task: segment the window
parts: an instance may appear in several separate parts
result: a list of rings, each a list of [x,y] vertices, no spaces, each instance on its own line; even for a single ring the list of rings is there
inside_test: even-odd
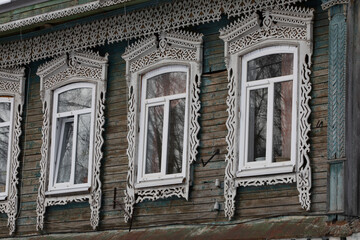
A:
[[[57,193],[88,190],[91,182],[91,167],[94,120],[95,94],[95,85],[87,83],[76,83],[54,90],[53,113],[53,122],[52,137],[55,141],[52,144],[49,185],[49,193]]]
[[[128,147],[127,152],[129,163],[125,196],[125,221],[128,222],[132,217],[135,204],[147,200],[153,201],[166,198],[173,197],[188,199],[191,173],[191,164],[196,160],[199,143],[198,134],[200,127],[198,122],[200,106],[200,79],[202,68],[202,35],[183,31],[160,32],[158,37],[152,36],[140,40],[127,48],[123,56],[126,61],[127,84],[129,89],[128,112]]]
[[[0,97],[0,200],[4,200],[8,194],[9,183],[10,165],[12,130],[13,102],[13,98],[4,97]]]
[[[278,46],[257,50],[244,56],[242,60],[241,88],[240,111],[245,113],[240,115],[240,160],[238,176],[264,175],[277,173],[292,172],[295,164],[296,154],[297,104],[297,61],[297,48],[290,46]]]
[[[310,149],[309,137],[310,127],[309,117],[312,111],[309,106],[311,87],[310,77],[311,72],[312,38],[312,28],[313,10],[294,7],[288,8],[279,7],[236,20],[220,31],[220,38],[224,40],[224,47],[225,61],[229,77],[227,105],[228,118],[226,123],[228,131],[226,139],[227,143],[226,167],[224,180],[225,216],[231,219],[235,213],[235,199],[238,187],[296,183],[299,194],[299,201],[303,209],[310,210],[311,170],[309,153]]]
[[[88,50],[86,51],[73,51],[53,59],[38,68],[37,74],[40,78],[40,88],[43,107],[43,123],[42,130],[43,134],[41,152],[39,184],[37,202],[37,230],[43,230],[46,208],[55,205],[62,205],[72,202],[89,202],[91,212],[90,223],[93,229],[96,229],[99,223],[99,214],[101,206],[102,186],[100,177],[101,169],[101,162],[103,157],[102,148],[104,141],[102,134],[104,130],[105,118],[104,114],[107,77],[108,53],[104,57],[97,53]]]
[[[163,67],[145,74],[142,79],[141,108],[140,139],[139,155],[138,186],[147,186],[141,183],[149,181],[154,185],[159,184],[163,185],[167,183],[181,183],[184,177],[185,162],[186,154],[186,140],[188,125],[188,104],[187,100],[188,88],[188,68],[183,66],[171,66],[167,67]],[[176,181],[159,182],[159,179],[163,180],[168,179],[172,179]]]

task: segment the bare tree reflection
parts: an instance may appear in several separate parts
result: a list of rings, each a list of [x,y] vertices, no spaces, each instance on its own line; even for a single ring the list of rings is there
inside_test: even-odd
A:
[[[167,159],[166,174],[180,173],[182,170],[183,140],[184,134],[185,106],[185,98],[170,101],[169,118],[169,123],[164,125],[169,128],[168,129]],[[148,125],[146,153],[146,173],[155,173],[161,171],[162,142],[164,118],[164,105],[152,107],[148,107]],[[147,99],[177,94],[186,93],[186,78],[187,74],[183,72],[172,72],[158,75],[147,80]]]
[[[9,134],[9,127],[4,127],[0,128],[0,192],[4,192],[6,187],[7,164],[8,160],[8,154]]]
[[[290,159],[291,145],[292,92],[292,80],[285,82],[274,83],[273,136],[272,135],[273,151],[273,159],[276,161],[285,161]],[[267,121],[268,89],[263,88],[250,91],[249,121],[248,156],[248,161],[258,161],[265,160],[266,153]],[[252,60],[248,62],[248,70],[247,81],[251,81],[289,75],[293,73],[293,54],[288,53],[282,54],[273,54],[260,57]]]
[[[7,103],[3,102],[1,103],[0,104],[0,123],[5,122],[11,121],[10,120],[10,111],[11,103]]]
[[[72,89],[67,91],[60,94],[59,93],[58,102],[58,113],[78,110],[86,108],[91,108],[92,96],[92,89],[90,88],[75,88],[77,89]]]

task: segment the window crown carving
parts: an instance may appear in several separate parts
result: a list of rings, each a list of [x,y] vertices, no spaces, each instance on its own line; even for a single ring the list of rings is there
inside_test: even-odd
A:
[[[97,53],[90,51],[73,51],[68,54],[65,54],[50,61],[39,67],[37,73],[41,81],[41,97],[43,105],[43,116],[41,157],[40,164],[41,168],[40,173],[40,185],[38,190],[37,207],[37,229],[42,230],[44,226],[44,220],[46,207],[56,205],[64,205],[70,202],[90,201],[91,215],[90,224],[95,230],[99,223],[99,212],[101,205],[101,192],[100,170],[102,157],[103,155],[101,149],[104,141],[102,135],[104,128],[105,119],[104,114],[108,59],[108,53],[103,57]],[[95,85],[95,105],[92,113],[94,116],[94,139],[90,146],[92,146],[92,157],[90,160],[92,168],[87,171],[91,171],[91,186],[88,193],[73,191],[70,195],[64,196],[56,196],[48,193],[49,172],[48,171],[51,159],[51,125],[53,110],[52,102],[54,93],[54,90],[72,83],[80,83],[83,82],[88,82]]]
[[[147,200],[153,200],[166,198],[174,196],[187,199],[189,194],[190,170],[190,164],[196,161],[197,149],[199,142],[197,135],[200,129],[198,121],[199,116],[200,104],[199,94],[200,80],[202,68],[202,34],[191,33],[184,31],[161,32],[158,36],[152,36],[140,40],[127,48],[123,56],[127,64],[127,75],[129,92],[128,113],[128,153],[129,165],[127,179],[127,188],[125,191],[125,222],[132,218],[134,204]],[[140,116],[140,79],[144,74],[173,66],[177,69],[186,69],[188,79],[186,97],[187,121],[188,121],[184,145],[186,144],[185,161],[183,172],[184,176],[183,179],[163,179],[159,182],[155,183],[146,183],[141,186],[138,182],[137,168],[139,159],[138,155],[139,147],[139,134],[137,130],[139,126]]]
[[[257,13],[237,20],[220,30],[220,37],[225,43],[225,60],[228,71],[228,97],[227,101],[229,117],[226,123],[228,130],[228,134],[226,140],[228,145],[227,149],[224,187],[225,207],[224,206],[225,214],[229,219],[233,217],[235,210],[235,204],[236,188],[240,186],[254,186],[296,182],[299,193],[299,201],[303,209],[310,210],[311,172],[309,154],[310,148],[308,135],[310,130],[309,118],[311,111],[309,105],[311,86],[310,82],[312,45],[312,28],[313,10],[291,6],[277,6],[271,9],[267,8],[262,13],[263,17],[261,21]],[[261,176],[243,177],[237,173],[239,166],[239,141],[240,135],[238,130],[240,125],[240,119],[239,108],[245,115],[245,110],[240,108],[240,94],[239,90],[242,79],[240,73],[244,69],[239,69],[242,57],[249,53],[259,49],[264,49],[273,45],[284,46],[290,46],[297,48],[296,53],[299,63],[296,67],[297,71],[298,100],[296,126],[298,139],[291,139],[297,141],[295,171],[284,174],[272,170],[273,174],[269,174]]]

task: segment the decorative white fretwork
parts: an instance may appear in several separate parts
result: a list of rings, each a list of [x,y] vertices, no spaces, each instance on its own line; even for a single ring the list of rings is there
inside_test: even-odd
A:
[[[100,173],[101,162],[103,155],[101,149],[104,141],[102,135],[104,129],[105,117],[104,115],[108,56],[102,57],[97,53],[90,51],[74,51],[67,55],[61,56],[39,67],[37,74],[41,77],[41,98],[43,105],[43,119],[41,156],[40,164],[41,170],[40,174],[37,204],[37,229],[42,230],[44,226],[44,220],[46,207],[56,205],[64,205],[71,202],[76,202],[89,201],[91,210],[91,217],[90,222],[93,229],[96,229],[99,223],[99,213],[101,205],[101,198],[102,192],[101,188]],[[68,84],[77,82],[91,82],[96,84],[95,125],[93,164],[92,175],[92,182],[89,194],[80,194],[74,193],[69,196],[62,196],[46,195],[47,188],[46,184],[48,176],[48,168],[50,159],[50,141],[51,131],[50,127],[51,121],[51,105],[53,90]]]
[[[303,209],[310,210],[311,172],[309,154],[310,148],[308,135],[310,130],[309,118],[311,111],[309,105],[311,86],[310,82],[312,45],[312,28],[313,10],[289,6],[277,6],[277,7],[263,11],[263,18],[262,22],[257,14],[241,18],[220,31],[220,38],[224,40],[225,44],[225,60],[228,71],[228,84],[227,111],[229,115],[226,124],[228,131],[226,139],[228,145],[227,149],[224,188],[225,205],[224,209],[226,217],[230,219],[234,216],[235,210],[235,204],[236,188],[240,186],[247,186],[272,185],[282,183],[288,183],[297,182],[297,188],[299,192],[299,200]],[[238,164],[239,160],[239,148],[238,144],[239,138],[239,93],[240,75],[239,62],[242,56],[254,50],[274,45],[285,45],[283,44],[297,46],[299,50],[299,98],[297,127],[298,136],[296,173],[288,174],[261,176],[263,177],[237,177]]]
[[[127,63],[127,82],[129,90],[128,115],[128,148],[127,152],[129,161],[127,180],[127,186],[125,192],[125,222],[129,221],[133,214],[134,204],[147,200],[155,200],[175,196],[188,199],[189,193],[190,171],[190,165],[196,160],[197,150],[199,143],[198,134],[200,127],[198,120],[200,115],[199,111],[201,106],[199,97],[202,68],[202,35],[181,31],[172,31],[167,33],[163,32],[159,35],[159,42],[156,36],[150,36],[139,41],[127,48],[123,56]],[[187,160],[184,180],[177,184],[170,184],[163,186],[139,187],[134,186],[137,180],[135,167],[137,164],[138,139],[139,113],[139,99],[140,76],[149,71],[167,65],[183,65],[189,67],[189,88],[190,92],[189,107],[189,125],[188,142]]]
[[[326,10],[336,5],[348,4],[351,1],[347,0],[322,0],[322,5],[321,5],[323,10]]]
[[[12,136],[8,143],[11,144],[10,161],[10,169],[8,185],[8,190],[7,199],[0,201],[0,213],[6,213],[8,217],[9,234],[11,235],[14,233],[16,226],[16,217],[18,213],[18,191],[17,187],[18,181],[19,155],[20,153],[19,140],[22,133],[21,124],[25,90],[25,68],[14,68],[10,69],[0,69],[0,96],[10,96],[14,98],[12,106],[13,112],[11,128]]]
[[[2,24],[0,24],[0,32],[2,32],[22,27],[38,23],[56,19],[65,17],[86,12],[91,11],[105,7],[111,6],[117,4],[129,2],[134,0],[99,0],[84,4],[55,11],[37,15],[32,17],[28,17],[26,18],[13,21]]]
[[[132,12],[126,15],[119,15],[104,19],[98,20],[69,28],[22,40],[0,44],[0,67],[4,67],[28,63],[37,60],[52,57],[72,51],[124,40],[144,36],[149,36],[158,32],[174,30],[183,27],[196,25],[220,20],[222,12],[230,17],[243,16],[248,16],[256,12],[270,7],[279,6],[285,6],[302,0],[256,0],[252,1],[244,0],[177,0],[179,1],[159,5],[159,6]]]

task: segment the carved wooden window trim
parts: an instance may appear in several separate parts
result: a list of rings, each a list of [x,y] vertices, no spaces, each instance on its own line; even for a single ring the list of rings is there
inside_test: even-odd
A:
[[[18,192],[17,185],[18,181],[19,155],[20,153],[19,140],[22,133],[21,128],[21,124],[25,90],[25,68],[14,68],[12,69],[0,69],[0,98],[8,98],[11,103],[11,112],[9,144],[9,153],[7,179],[7,189],[6,196],[3,196],[0,200],[0,213],[6,213],[8,217],[9,234],[11,235],[14,233],[16,225],[16,217],[18,213]]]
[[[89,201],[91,212],[90,223],[93,229],[96,229],[99,223],[99,212],[101,205],[101,198],[102,192],[101,188],[100,173],[101,162],[103,154],[101,149],[104,141],[102,134],[104,130],[105,117],[104,117],[106,85],[107,78],[108,54],[104,58],[98,54],[91,51],[73,51],[68,55],[64,55],[53,60],[39,67],[37,74],[40,78],[41,82],[41,98],[43,105],[43,109],[42,146],[41,151],[42,157],[40,163],[40,185],[38,190],[37,207],[37,229],[42,230],[44,226],[44,220],[46,207],[57,205],[64,205],[71,202],[78,202]],[[92,169],[88,168],[92,173],[91,187],[86,191],[74,192],[64,195],[55,195],[48,191],[49,184],[49,171],[51,151],[51,139],[53,104],[54,91],[66,85],[75,83],[92,83],[95,87],[95,94],[94,121],[93,132],[94,136],[92,144]]]
[[[299,193],[299,201],[303,209],[310,210],[310,202],[311,176],[310,161],[309,157],[310,145],[308,141],[310,129],[309,117],[311,112],[309,105],[311,87],[310,78],[311,71],[312,39],[312,28],[313,10],[294,7],[278,7],[274,9],[264,11],[262,22],[257,14],[242,18],[236,21],[220,31],[220,38],[224,40],[225,44],[225,60],[228,71],[229,88],[227,101],[229,117],[226,123],[228,130],[228,134],[226,140],[228,145],[227,149],[224,188],[225,205],[224,209],[226,217],[230,219],[234,216],[235,210],[235,199],[237,187],[268,185],[296,182]],[[245,55],[258,49],[262,49],[272,46],[285,46],[283,45],[296,47],[299,60],[298,63],[298,89],[297,134],[296,159],[294,172],[288,173],[282,173],[243,177],[236,174],[239,167],[239,139],[240,135],[239,131],[240,117],[239,113],[240,107],[241,59]]]
[[[143,39],[127,48],[123,56],[127,64],[127,82],[129,90],[128,115],[128,148],[127,152],[129,160],[129,164],[127,180],[127,187],[125,191],[125,213],[124,217],[126,222],[132,218],[134,205],[145,200],[154,200],[176,196],[187,200],[189,195],[190,175],[190,165],[196,160],[197,150],[199,143],[197,135],[200,129],[198,121],[199,116],[200,102],[199,96],[202,67],[202,35],[183,31],[175,31],[167,33],[160,33],[159,42],[155,36]],[[186,161],[183,181],[175,183],[167,182],[140,188],[136,186],[137,176],[136,171],[138,163],[139,124],[140,118],[140,84],[142,75],[165,66],[185,66],[188,70],[188,76],[189,82],[187,86],[188,90],[188,128]]]

